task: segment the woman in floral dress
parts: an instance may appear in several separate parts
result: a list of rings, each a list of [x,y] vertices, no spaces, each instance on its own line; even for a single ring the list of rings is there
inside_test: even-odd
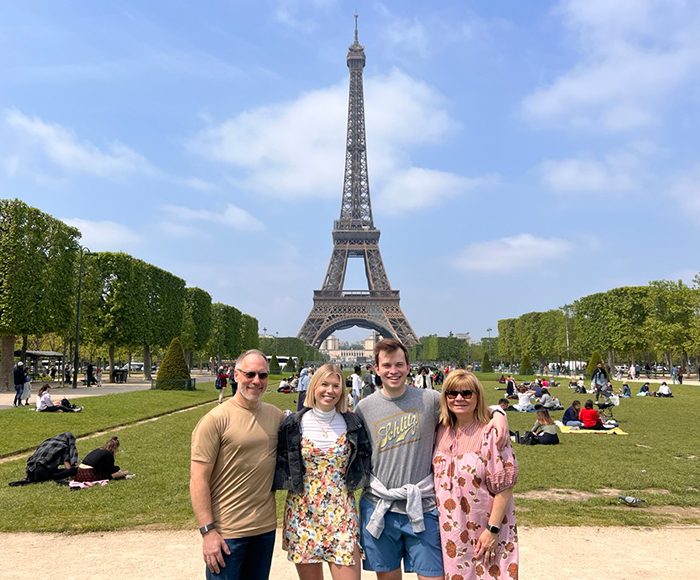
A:
[[[464,370],[455,370],[449,374],[443,386],[441,396],[441,414],[433,460],[434,478],[446,580],[491,579],[516,579],[518,575],[518,540],[512,491],[517,479],[518,467],[510,443],[502,450],[497,449],[495,433],[487,429],[488,415],[482,386],[473,374]]]
[[[360,560],[358,515],[353,490],[366,485],[371,465],[371,447],[364,425],[357,415],[347,412],[347,398],[344,392],[341,370],[336,365],[325,364],[313,374],[304,402],[305,408],[287,417],[280,426],[274,489],[288,489],[284,518],[283,547],[288,553],[288,559],[296,564],[298,574],[301,580],[323,579],[322,563],[327,562],[334,580],[358,580],[360,576]]]

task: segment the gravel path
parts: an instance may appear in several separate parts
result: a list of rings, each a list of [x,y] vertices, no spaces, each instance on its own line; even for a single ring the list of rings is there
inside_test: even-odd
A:
[[[0,552],[3,556],[1,579],[50,578],[54,580],[66,580],[88,578],[95,580],[112,580],[116,578],[185,580],[203,578],[203,564],[200,553],[201,541],[196,531],[125,531],[68,536],[59,534],[0,534]],[[525,528],[520,530],[521,544],[521,580],[538,580],[544,578],[613,578],[617,580],[700,578],[700,561],[697,557],[700,547],[700,527],[685,527],[653,529],[577,527],[578,528]],[[271,580],[297,580],[294,565],[287,561],[278,535],[271,576]],[[373,574],[363,573],[362,580],[374,578]],[[330,579],[327,568],[324,577]]]

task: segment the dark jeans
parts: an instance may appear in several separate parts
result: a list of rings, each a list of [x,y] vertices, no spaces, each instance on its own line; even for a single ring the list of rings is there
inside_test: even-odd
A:
[[[39,482],[55,480],[59,480],[74,476],[77,472],[77,467],[67,469],[58,466],[52,467],[48,467],[44,465],[37,465],[33,472],[27,472],[27,479],[34,482]]]
[[[13,405],[16,406],[20,406],[21,404],[21,397],[23,390],[24,384],[19,384],[21,385],[14,385],[15,389],[15,395]]]
[[[259,535],[237,539],[225,539],[226,543],[231,553],[228,555],[224,555],[225,567],[220,569],[220,574],[215,574],[206,568],[206,580],[268,580],[270,572],[275,538],[275,530]]]
[[[299,411],[303,409],[305,405],[304,406],[304,402],[307,392],[308,391],[300,391],[302,392],[298,392],[297,411]]]

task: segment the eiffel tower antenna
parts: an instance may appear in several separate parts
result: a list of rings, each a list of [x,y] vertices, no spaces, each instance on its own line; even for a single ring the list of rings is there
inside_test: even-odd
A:
[[[355,14],[354,43],[348,48],[347,61],[350,75],[345,167],[340,217],[333,223],[333,250],[322,289],[314,291],[313,307],[297,336],[317,348],[333,332],[355,326],[374,330],[385,337],[397,337],[407,346],[415,345],[419,340],[401,309],[399,291],[391,288],[379,250],[380,231],[373,224],[367,163],[363,84],[363,70],[366,59],[363,46],[358,41],[358,15]],[[347,263],[349,258],[363,258],[368,291],[344,290]]]

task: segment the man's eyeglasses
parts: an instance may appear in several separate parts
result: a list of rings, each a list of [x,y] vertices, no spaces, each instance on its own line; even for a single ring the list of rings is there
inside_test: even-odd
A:
[[[257,375],[260,380],[264,380],[268,378],[269,374],[268,372],[243,371],[242,369],[236,367],[236,370],[250,380],[254,379]]]
[[[461,395],[465,399],[470,399],[474,395],[475,391],[468,389],[452,391],[446,391],[445,395],[449,399],[456,399],[457,395]]]

